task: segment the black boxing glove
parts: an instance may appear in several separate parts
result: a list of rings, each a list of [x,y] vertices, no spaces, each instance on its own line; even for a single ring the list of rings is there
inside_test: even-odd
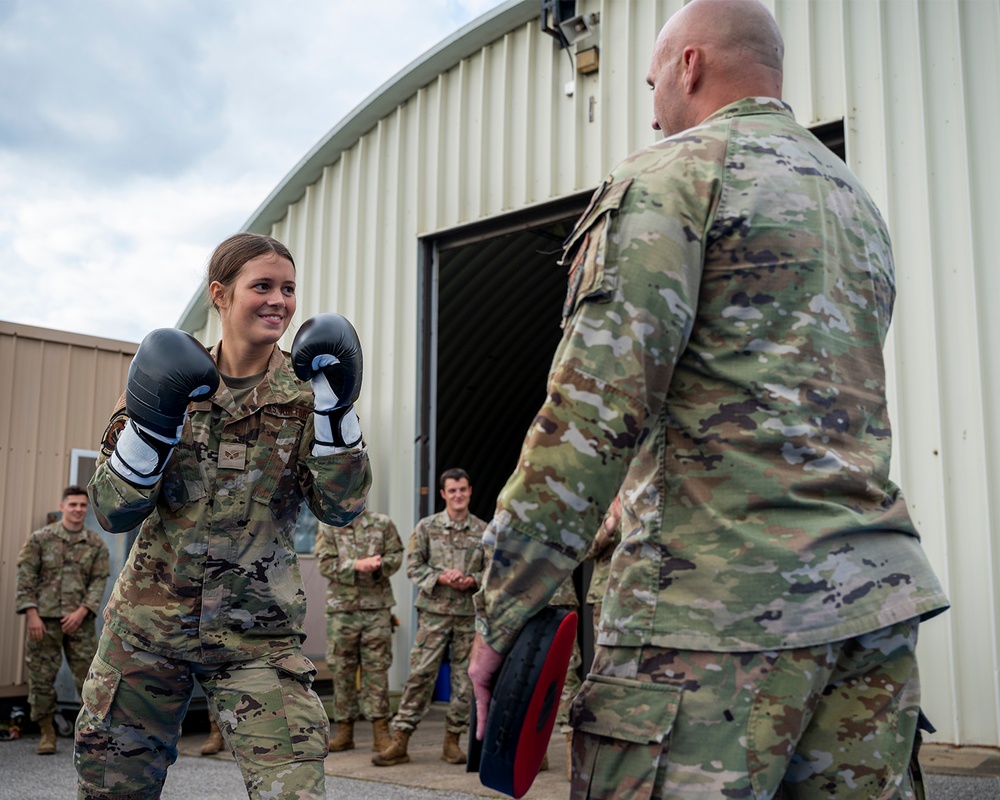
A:
[[[361,443],[363,437],[353,404],[359,396],[362,383],[363,359],[360,341],[354,328],[346,318],[336,313],[325,313],[314,316],[303,323],[293,340],[291,351],[293,369],[300,380],[311,382],[314,394],[314,423],[316,434],[313,450],[313,455],[322,455],[344,448],[354,447]]]
[[[188,405],[192,400],[213,395],[218,388],[220,377],[214,361],[209,353],[194,337],[178,329],[166,328],[152,331],[142,341],[130,365],[126,391],[126,408],[130,421],[120,434],[110,461],[110,468],[128,482],[141,487],[148,487],[157,482],[170,455],[180,436],[187,414]]]

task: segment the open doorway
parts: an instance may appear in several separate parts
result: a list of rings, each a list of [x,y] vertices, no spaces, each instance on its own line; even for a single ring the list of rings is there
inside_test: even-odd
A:
[[[522,440],[545,397],[546,376],[561,335],[561,310],[566,290],[566,270],[559,265],[562,243],[589,199],[589,192],[546,207],[488,222],[424,242],[422,351],[421,490],[420,517],[444,509],[437,490],[437,477],[444,468],[461,467],[470,473],[473,486],[471,512],[488,521],[493,515],[497,495],[515,468]]]

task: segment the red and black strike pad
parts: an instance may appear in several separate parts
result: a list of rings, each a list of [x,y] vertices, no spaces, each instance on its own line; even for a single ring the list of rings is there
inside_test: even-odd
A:
[[[473,702],[467,772],[479,772],[482,785],[520,799],[529,789],[537,775],[549,743],[576,635],[578,615],[574,611],[548,606],[537,614],[525,625],[501,667],[494,683],[483,741],[476,740],[476,708]]]

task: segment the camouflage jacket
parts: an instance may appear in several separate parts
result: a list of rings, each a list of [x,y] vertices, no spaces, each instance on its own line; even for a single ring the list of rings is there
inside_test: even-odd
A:
[[[313,436],[312,392],[295,378],[287,356],[275,346],[266,376],[238,408],[224,382],[211,399],[191,403],[182,435],[158,484],[141,490],[120,479],[106,463],[127,417],[122,400],[108,427],[89,490],[94,509],[104,529],[120,533],[143,523],[123,570],[117,580],[105,614],[106,624],[124,639],[152,652],[204,663],[254,659],[281,647],[297,646],[304,637],[305,595],[292,536],[303,499],[319,520],[342,525],[362,511],[371,479],[366,448],[320,457],[310,455]]]
[[[16,613],[23,613],[29,608],[35,607],[42,618],[60,618],[82,606],[86,607],[96,616],[99,612],[109,575],[109,554],[101,535],[85,527],[76,532],[67,531],[59,521],[33,532],[21,547],[17,558]]]
[[[556,591],[549,600],[549,605],[558,607],[574,609],[579,608],[580,604],[572,574],[571,574],[559,585]]]
[[[887,228],[869,196],[845,164],[795,121],[789,108],[778,100],[748,98],[717,111],[703,123],[635,153],[614,169],[595,194],[564,246],[564,263],[570,268],[563,334],[548,378],[547,397],[524,441],[517,468],[498,499],[495,555],[482,598],[479,628],[493,647],[505,653],[523,622],[543,605],[585,552],[619,486],[625,513],[599,629],[600,644],[726,651],[800,647],[838,640],[944,609],[948,603],[926,559],[902,495],[889,478],[891,441],[882,350],[894,300],[893,262]]]
[[[399,570],[403,559],[403,546],[395,525],[387,515],[367,510],[342,528],[319,523],[315,551],[320,573],[329,580],[326,597],[326,613],[391,608],[395,603],[390,577]],[[354,565],[356,560],[376,555],[382,555],[382,567],[372,573],[358,572]]]
[[[407,548],[407,576],[419,589],[415,604],[416,608],[436,613],[457,616],[474,616],[472,597],[477,588],[462,591],[437,583],[438,577],[449,569],[457,569],[465,575],[475,577],[477,586],[481,583],[487,557],[481,538],[487,523],[470,513],[462,522],[454,522],[445,511],[420,519],[410,538]]]

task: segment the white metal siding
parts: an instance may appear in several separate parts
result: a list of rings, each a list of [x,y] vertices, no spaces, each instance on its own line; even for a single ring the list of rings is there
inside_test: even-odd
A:
[[[1000,598],[997,494],[1000,445],[995,398],[1000,390],[998,357],[1000,277],[990,240],[1000,199],[1000,155],[993,140],[1000,129],[1000,4],[995,0],[774,0],[770,4],[786,38],[785,97],[805,125],[844,118],[847,160],[877,200],[894,234],[899,297],[888,351],[896,445],[894,468],[922,531],[924,544],[954,603],[953,610],[922,627],[921,658],[927,711],[939,729],[938,741],[1000,746]],[[354,320],[365,346],[367,387],[360,408],[376,476],[370,505],[393,516],[405,537],[415,520],[418,324],[418,237],[595,187],[613,165],[632,150],[654,141],[646,76],[653,39],[680,0],[578,0],[579,12],[600,11],[600,71],[576,77],[569,58],[540,28],[537,17],[501,32],[488,44],[439,72],[350,142],[333,141],[342,152],[300,198],[286,207],[262,207],[250,227],[273,224],[272,234],[289,244],[299,263],[300,319],[334,308]],[[412,590],[401,574],[395,582],[405,624]],[[394,681],[402,678],[408,637],[398,633]],[[525,17],[535,0],[503,5]],[[213,318],[200,334],[208,342],[220,333]],[[576,91],[567,97],[563,86],[573,79]]]

